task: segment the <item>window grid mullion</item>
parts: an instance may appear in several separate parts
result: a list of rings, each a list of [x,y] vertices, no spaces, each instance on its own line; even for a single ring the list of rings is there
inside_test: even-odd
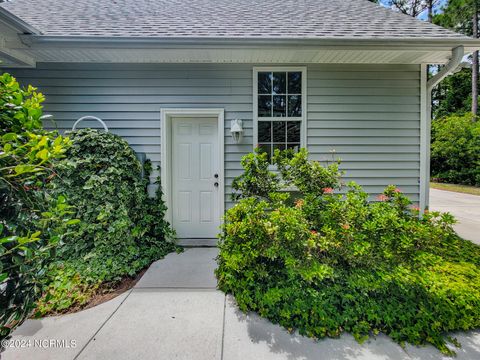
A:
[[[271,74],[270,80],[271,84],[271,94],[270,92],[271,100],[271,115],[273,118],[274,113],[274,109],[273,94],[274,90],[273,89],[274,84],[273,81],[274,76],[272,71],[270,74]]]
[[[285,71],[285,112],[285,117],[288,117],[288,71]],[[285,142],[287,138],[287,137],[285,132]],[[285,128],[287,127],[285,124]],[[286,129],[285,131],[287,131]]]
[[[271,159],[273,156],[274,146],[273,129],[273,122],[270,122],[270,130],[271,134],[270,139],[271,140],[270,145],[270,153]],[[272,74],[272,80],[273,78],[273,72]],[[272,88],[272,93],[273,91],[273,87]],[[273,100],[272,103],[273,105]],[[273,86],[273,84],[271,85]]]

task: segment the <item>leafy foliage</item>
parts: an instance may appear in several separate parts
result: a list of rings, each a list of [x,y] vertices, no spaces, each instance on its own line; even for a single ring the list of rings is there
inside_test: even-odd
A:
[[[268,171],[270,165],[267,153],[261,152],[256,148],[254,153],[248,154],[241,159],[241,164],[245,171],[243,174],[233,180],[232,187],[237,190],[232,193],[232,200],[237,200],[243,197],[257,196],[258,197],[268,198],[270,193],[278,191],[278,177],[275,173]]]
[[[472,94],[472,87],[471,85],[472,69],[463,69],[459,72],[446,77],[442,82],[433,89],[432,94],[432,109],[433,119],[439,119],[456,113],[459,114],[465,114],[471,112]]]
[[[480,0],[450,0],[444,3],[440,12],[434,18],[434,23],[441,26],[448,28],[468,36],[473,36],[473,20],[476,9],[480,9]]]
[[[63,246],[57,250],[59,259],[49,267],[45,282],[47,290],[40,302],[37,314],[41,315],[47,313],[64,311],[72,306],[81,306],[86,303],[99,285],[106,282],[114,282],[125,276],[131,276],[154,261],[176,248],[171,240],[175,234],[164,218],[166,208],[163,202],[160,185],[155,198],[149,198],[147,192],[149,174],[140,180],[140,164],[134,152],[125,140],[111,133],[103,133],[89,128],[69,133],[73,144],[68,150],[66,159],[58,165],[58,177],[52,182],[56,193],[66,194],[76,209],[76,215],[81,221],[77,231],[67,238]]]
[[[452,115],[432,122],[431,168],[432,176],[440,181],[460,184],[475,185],[480,186],[480,123],[472,121],[472,114],[468,115]]]
[[[446,345],[445,333],[461,329],[465,330],[480,326],[480,247],[459,238],[452,229],[453,218],[450,214],[426,213],[420,218],[418,209],[394,186],[388,186],[375,202],[369,202],[367,194],[357,185],[349,183],[343,195],[332,190],[341,186],[338,182],[329,188],[321,188],[338,175],[334,165],[320,172],[317,164],[307,161],[307,153],[303,150],[288,160],[278,152],[276,158],[284,158],[282,167],[288,178],[298,176],[296,183],[319,183],[301,189],[302,195],[292,206],[285,195],[266,198],[245,197],[227,212],[221,237],[217,274],[220,289],[234,295],[240,308],[244,311],[252,310],[290,330],[298,329],[301,334],[316,338],[339,336],[344,331],[351,332],[359,342],[382,331],[399,343],[408,342],[415,344],[431,343],[447,354],[453,353]]]
[[[290,149],[282,152],[278,151],[275,153],[274,160],[277,165],[285,185],[294,186],[302,193],[309,194],[321,195],[325,193],[341,186],[340,182],[340,178],[342,174],[339,170],[339,162],[330,164],[326,167],[322,166],[320,162],[308,160],[308,154],[306,150],[302,149],[297,153]]]
[[[433,92],[433,112],[436,118],[446,116],[454,113],[473,112],[477,115],[478,99],[474,98],[479,95],[477,90],[478,86],[478,51],[474,51],[470,58],[472,65],[472,69],[462,71],[446,78]],[[433,22],[436,24],[468,36],[478,37],[475,28],[478,30],[478,22],[480,10],[480,0],[449,0],[441,2],[441,11],[433,17]],[[473,95],[473,87],[477,94]],[[476,25],[474,27],[474,19],[475,19]]]
[[[53,197],[47,190],[46,184],[55,176],[54,169],[55,161],[63,157],[70,143],[69,139],[61,137],[57,133],[44,131],[42,127],[42,110],[43,94],[37,93],[35,87],[21,88],[16,80],[5,72],[0,78],[0,263],[0,339],[4,338],[32,312],[35,302],[42,292],[37,282],[43,275],[44,269],[52,260],[55,248],[68,233],[68,227],[79,221],[71,219],[72,209],[61,194]]]
[[[251,197],[273,201],[277,198],[278,192],[284,189],[290,189],[296,186],[300,191],[309,193],[314,192],[322,193],[327,189],[329,190],[340,186],[339,182],[341,174],[338,169],[338,162],[324,168],[320,163],[307,160],[308,155],[305,149],[301,149],[298,155],[294,156],[295,152],[291,149],[283,151],[276,151],[272,160],[277,168],[278,172],[269,171],[271,164],[268,159],[268,154],[259,150],[261,149],[255,149],[254,153],[247,154],[242,158],[241,163],[245,172],[233,180],[232,185],[233,190],[232,199],[235,200]]]

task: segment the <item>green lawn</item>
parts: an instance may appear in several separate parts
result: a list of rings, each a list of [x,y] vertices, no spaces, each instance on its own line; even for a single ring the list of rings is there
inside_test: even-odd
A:
[[[431,182],[430,184],[431,188],[442,190],[446,190],[456,192],[469,194],[476,195],[480,195],[480,187],[469,186],[465,185],[452,184],[444,183],[437,183]]]

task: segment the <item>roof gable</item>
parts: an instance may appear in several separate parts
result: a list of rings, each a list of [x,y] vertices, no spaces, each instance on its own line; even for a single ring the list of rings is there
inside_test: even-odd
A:
[[[13,0],[0,5],[0,6],[41,31],[43,35],[54,36],[135,37],[170,38],[184,38],[311,39],[465,39],[465,36],[393,11],[365,0],[165,0],[35,0]]]

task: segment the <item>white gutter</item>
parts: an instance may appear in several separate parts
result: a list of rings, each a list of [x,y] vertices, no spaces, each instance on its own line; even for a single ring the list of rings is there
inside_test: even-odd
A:
[[[421,70],[422,74],[421,83],[421,102],[422,106],[421,113],[420,144],[420,209],[424,210],[428,208],[429,202],[430,165],[430,153],[431,131],[432,110],[431,105],[432,90],[437,85],[446,77],[456,70],[461,63],[464,56],[464,46],[457,46],[452,51],[452,55],[449,61],[437,74],[427,81],[427,66],[423,65]]]
[[[462,44],[466,47],[475,49],[480,47],[480,40],[461,36],[457,38],[412,38],[408,39],[402,38],[346,38],[284,37],[259,37],[255,38],[249,37],[197,37],[193,36],[175,37],[161,37],[157,36],[145,37],[101,36],[65,36],[35,35],[20,35],[23,43],[33,48],[48,46],[58,48],[62,47],[75,48],[140,48],[193,47],[203,48],[208,46],[217,47],[221,46],[232,47],[251,47],[256,46],[260,48],[269,47],[288,46],[301,47],[346,48],[362,50],[366,48],[377,49],[387,49],[409,51],[451,51],[452,47]]]

